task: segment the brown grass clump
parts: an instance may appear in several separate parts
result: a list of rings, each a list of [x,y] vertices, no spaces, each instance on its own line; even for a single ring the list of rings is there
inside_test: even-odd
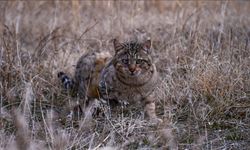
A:
[[[0,1],[0,13],[0,132],[0,149],[247,149],[250,145],[249,137],[250,83],[250,33],[249,2],[245,1],[204,1],[163,1],[159,0],[147,1],[42,1],[36,2],[28,1]],[[103,108],[104,113],[97,115],[93,118],[83,117],[80,113],[76,115],[72,109],[79,102],[63,89],[57,79],[57,73],[62,70],[72,75],[74,71],[74,67],[80,55],[89,51],[107,51],[113,54],[113,48],[109,41],[115,37],[127,40],[130,36],[136,36],[140,38],[152,37],[155,59],[162,81],[157,90],[157,113],[165,121],[157,126],[150,124],[144,120],[140,110],[132,106],[128,108],[115,108],[111,111],[107,108]]]

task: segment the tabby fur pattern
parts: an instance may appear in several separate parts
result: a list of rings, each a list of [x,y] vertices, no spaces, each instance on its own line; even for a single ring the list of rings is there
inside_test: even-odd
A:
[[[76,67],[74,81],[70,79],[67,75],[62,72],[59,73],[58,76],[62,81],[65,88],[71,88],[77,91],[78,96],[86,101],[93,98],[101,98],[108,101],[116,101],[121,103],[132,104],[138,103],[143,105],[146,116],[148,116],[150,120],[157,123],[162,121],[156,116],[155,109],[155,90],[157,85],[159,81],[159,76],[152,58],[151,41],[149,40],[141,43],[132,41],[128,42],[120,43],[118,40],[114,39],[113,44],[114,44],[115,54],[112,58],[111,55],[102,55],[103,52],[99,53],[88,53],[82,56],[79,60]]]

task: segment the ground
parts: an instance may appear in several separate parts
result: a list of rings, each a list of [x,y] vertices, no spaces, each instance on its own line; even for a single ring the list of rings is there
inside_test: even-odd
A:
[[[37,2],[15,1],[0,1],[0,20],[0,67],[0,145],[1,149],[191,149],[236,149],[247,150],[250,145],[250,86],[250,38],[249,15],[250,1],[163,1],[159,0],[145,1],[94,1],[41,1]],[[64,71],[72,75],[78,58],[83,54],[90,51],[108,51],[113,54],[112,39],[118,37],[121,41],[136,35],[140,38],[151,37],[154,51],[154,58],[161,76],[161,83],[157,88],[157,115],[163,119],[163,123],[157,125],[149,123],[143,116],[142,110],[137,107],[118,107],[111,110],[105,108],[105,113],[94,116],[91,120],[81,116],[72,118],[69,112],[78,99],[73,97],[63,89],[57,78],[58,71]]]

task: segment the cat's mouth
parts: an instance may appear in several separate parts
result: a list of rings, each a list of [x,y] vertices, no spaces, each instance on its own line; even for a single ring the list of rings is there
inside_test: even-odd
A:
[[[133,67],[135,68],[129,68],[129,66],[126,70],[127,74],[131,77],[135,77],[141,75],[141,69],[139,68]]]
[[[140,75],[141,73],[142,72],[138,71],[131,72],[130,71],[128,72],[129,76],[134,77],[136,77]]]

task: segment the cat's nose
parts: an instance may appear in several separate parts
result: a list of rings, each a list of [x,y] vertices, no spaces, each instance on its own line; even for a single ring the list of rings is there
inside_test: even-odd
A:
[[[133,63],[132,65],[128,65],[130,66],[128,67],[130,72],[133,73],[136,69],[136,67]]]

